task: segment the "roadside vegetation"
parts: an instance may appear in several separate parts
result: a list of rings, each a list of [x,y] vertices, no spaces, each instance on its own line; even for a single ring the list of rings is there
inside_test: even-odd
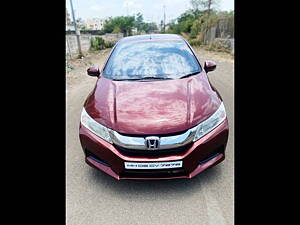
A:
[[[107,33],[123,33],[124,36],[129,36],[135,34],[151,33],[155,31],[158,29],[156,24],[152,22],[153,23],[148,23],[144,22],[143,15],[140,13],[136,14],[138,15],[132,16],[119,16],[112,18],[112,17],[105,21],[104,28],[104,32]]]
[[[144,22],[143,15],[140,13],[136,14],[138,15],[132,16],[122,16],[112,17],[105,21],[104,27],[101,31],[101,33],[122,33],[124,37],[125,36],[129,36],[134,35],[152,33],[157,33],[159,32],[157,26],[154,22],[150,23],[148,23]],[[104,40],[103,38],[99,37],[92,37],[90,51],[96,51],[101,50],[107,48],[112,48],[115,44],[116,42]]]
[[[109,41],[102,39],[104,38],[98,37],[93,37],[92,36],[91,41],[90,51],[97,51],[102,50],[107,48],[111,48],[117,43],[113,41]]]
[[[208,43],[206,35],[212,27],[216,27],[218,22],[221,20],[229,21],[229,28],[226,28],[233,32],[234,11],[222,11],[218,10],[220,2],[220,0],[190,0],[191,9],[186,11],[166,25],[164,30],[163,20],[158,27],[154,22],[150,23],[145,22],[142,14],[141,13],[131,16],[123,16],[111,17],[105,21],[104,28],[99,32],[104,33],[122,33],[124,37],[133,35],[153,33],[164,33],[179,34],[189,41],[190,44],[194,46],[200,46],[207,50],[212,51],[226,52],[232,54],[232,50],[228,46],[228,44],[218,40]],[[103,40],[101,37],[96,37],[91,39],[91,50],[95,51],[111,47],[116,43]]]
[[[217,41],[209,44],[205,44],[205,36],[209,29],[217,25],[220,20],[231,20],[232,27],[228,28],[233,31],[234,27],[233,26],[234,15],[234,11],[221,11],[217,10],[219,6],[220,0],[191,0],[190,3],[193,8],[186,11],[177,18],[169,23],[167,27],[166,33],[170,33],[179,34],[189,41],[190,44],[196,46],[201,46],[207,50],[222,51],[226,52],[231,53],[227,46]]]

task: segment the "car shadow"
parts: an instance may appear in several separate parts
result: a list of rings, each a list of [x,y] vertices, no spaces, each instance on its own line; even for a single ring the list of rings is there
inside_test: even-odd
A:
[[[222,169],[220,165],[216,165],[215,167],[210,168],[191,179],[184,179],[162,180],[116,180],[108,175],[104,173],[93,168],[89,168],[87,171],[87,175],[89,180],[93,180],[94,184],[99,187],[99,190],[107,192],[113,195],[118,195],[122,198],[129,198],[143,196],[143,200],[148,194],[149,198],[147,199],[152,199],[153,195],[158,196],[162,196],[166,198],[179,194],[182,195],[191,195],[198,192],[201,188],[202,185],[213,185],[215,182],[216,186],[222,177]]]

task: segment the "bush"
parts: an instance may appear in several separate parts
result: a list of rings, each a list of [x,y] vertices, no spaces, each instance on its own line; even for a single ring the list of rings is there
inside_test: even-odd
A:
[[[191,28],[190,37],[191,39],[196,38],[199,33],[201,28],[201,24],[199,20],[195,20],[193,23],[192,27]]]
[[[201,42],[197,39],[191,39],[189,42],[190,45],[195,46],[200,46],[201,44]]]
[[[201,32],[194,38],[189,37],[188,42],[189,40],[190,45],[195,46],[199,46],[203,44],[203,33]]]
[[[207,46],[206,47],[207,50],[212,51],[222,52],[231,53],[232,51],[230,50],[230,46],[228,46],[228,44],[221,40],[222,41],[216,40],[218,41],[215,41]]]
[[[91,39],[91,43],[90,50],[101,50],[105,48],[105,42],[103,38],[99,37],[92,37]]]
[[[95,51],[102,50],[106,48],[111,48],[117,43],[113,41],[109,41],[102,39],[104,38],[98,37],[92,37],[91,40],[91,44],[90,49],[91,51]]]
[[[113,29],[112,33],[122,33],[122,30],[117,26]]]
[[[105,41],[104,44],[105,48],[112,48],[116,43],[117,42],[111,41]]]

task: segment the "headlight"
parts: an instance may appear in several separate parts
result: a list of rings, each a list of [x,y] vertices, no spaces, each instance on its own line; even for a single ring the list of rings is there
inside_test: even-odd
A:
[[[197,127],[196,133],[194,137],[194,141],[196,141],[218,126],[218,125],[224,121],[226,117],[226,113],[225,108],[223,102],[222,102],[217,111],[206,120],[200,123]]]
[[[81,116],[81,122],[83,126],[84,126],[92,132],[101,138],[110,143],[112,143],[112,141],[110,137],[110,134],[111,130],[109,129],[97,122],[88,115],[85,109],[86,108],[83,108]]]

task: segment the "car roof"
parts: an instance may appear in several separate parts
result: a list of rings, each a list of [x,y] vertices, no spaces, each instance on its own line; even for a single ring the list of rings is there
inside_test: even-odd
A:
[[[152,41],[167,40],[179,40],[184,41],[184,40],[180,35],[174,34],[148,34],[144,35],[138,35],[126,37],[122,38],[118,43],[118,44],[127,43],[125,42],[145,41],[149,41],[154,40]]]

